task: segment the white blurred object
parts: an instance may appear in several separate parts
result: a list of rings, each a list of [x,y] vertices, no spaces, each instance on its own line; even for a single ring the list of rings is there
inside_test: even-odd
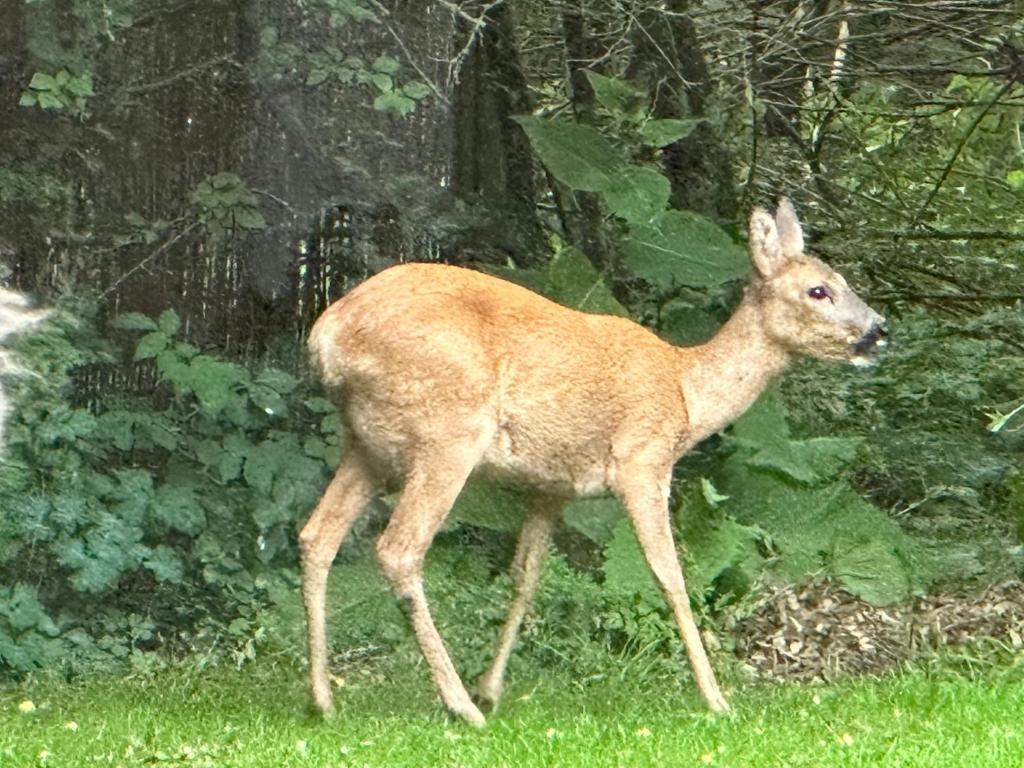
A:
[[[11,337],[24,332],[38,325],[48,316],[50,310],[33,308],[27,298],[21,293],[0,287],[0,378],[23,371],[21,367],[16,363],[10,351],[6,348],[6,344]],[[5,427],[10,405],[0,380],[0,452],[3,452]]]

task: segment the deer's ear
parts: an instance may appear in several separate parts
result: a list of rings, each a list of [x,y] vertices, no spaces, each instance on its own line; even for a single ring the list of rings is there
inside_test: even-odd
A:
[[[786,258],[782,246],[776,221],[767,211],[759,207],[755,207],[752,212],[749,225],[749,243],[751,258],[756,270],[762,278],[769,279],[785,264]]]
[[[775,219],[779,238],[784,256],[788,258],[796,257],[803,253],[804,243],[803,239],[802,228],[792,204],[788,198],[783,197],[779,201]]]

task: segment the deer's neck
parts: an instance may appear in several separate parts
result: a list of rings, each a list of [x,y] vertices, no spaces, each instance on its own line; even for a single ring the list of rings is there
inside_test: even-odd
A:
[[[790,362],[791,354],[765,334],[759,303],[747,295],[734,314],[712,339],[703,345],[683,349],[682,387],[688,414],[691,440],[695,442],[723,428],[743,413],[769,384]]]

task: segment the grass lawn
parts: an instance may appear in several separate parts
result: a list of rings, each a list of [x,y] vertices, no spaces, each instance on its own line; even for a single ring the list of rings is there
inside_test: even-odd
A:
[[[1018,667],[969,678],[952,672],[915,671],[825,686],[747,684],[730,691],[734,714],[714,718],[702,709],[685,676],[643,684],[608,679],[584,685],[543,678],[530,686],[514,680],[501,709],[479,732],[447,717],[436,703],[422,667],[350,681],[338,690],[338,717],[326,723],[309,713],[303,674],[290,663],[264,661],[244,670],[179,668],[128,678],[98,676],[74,683],[39,680],[0,687],[0,767],[29,766],[457,766],[775,766],[1024,766],[1024,670]]]

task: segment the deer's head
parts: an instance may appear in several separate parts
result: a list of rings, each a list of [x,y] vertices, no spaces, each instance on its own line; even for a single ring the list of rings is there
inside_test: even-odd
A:
[[[869,364],[869,355],[885,345],[886,329],[885,320],[854,293],[842,276],[819,260],[804,253],[802,229],[791,203],[783,197],[774,216],[762,208],[755,208],[750,218],[749,239],[752,261],[757,273],[751,289],[762,310],[762,316],[768,336],[792,353],[804,354],[823,359],[848,361],[856,365]]]

